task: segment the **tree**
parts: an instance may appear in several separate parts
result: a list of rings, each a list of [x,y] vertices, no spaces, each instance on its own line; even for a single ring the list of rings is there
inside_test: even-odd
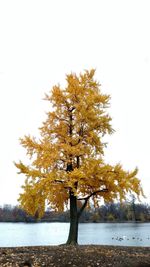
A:
[[[135,202],[136,198],[135,198],[134,194],[131,194],[131,201],[132,215],[132,220],[135,221],[136,221],[136,207]]]
[[[60,85],[54,86],[50,94],[45,94],[45,100],[49,101],[50,105],[50,110],[47,114],[47,118],[40,129],[40,139],[38,140],[30,135],[20,139],[21,145],[25,148],[30,159],[30,165],[23,164],[23,162],[15,163],[16,167],[19,169],[19,173],[25,174],[26,178],[23,187],[23,193],[20,194],[19,200],[22,207],[30,214],[40,217],[44,214],[45,202],[54,209],[60,211],[69,206],[70,212],[70,229],[67,244],[77,244],[78,234],[78,224],[79,218],[91,199],[95,207],[99,206],[99,201],[103,198],[105,202],[113,201],[118,198],[122,200],[126,198],[126,193],[133,192],[139,196],[142,192],[140,181],[137,177],[137,168],[131,172],[125,172],[120,164],[113,166],[104,162],[104,149],[107,145],[101,140],[105,134],[112,134],[111,117],[106,113],[109,106],[110,95],[102,94],[100,84],[94,79],[95,70],[90,70],[78,75],[72,73],[66,76],[66,80],[67,84],[65,89],[61,89]],[[78,210],[77,203],[78,200],[82,201],[82,206]]]

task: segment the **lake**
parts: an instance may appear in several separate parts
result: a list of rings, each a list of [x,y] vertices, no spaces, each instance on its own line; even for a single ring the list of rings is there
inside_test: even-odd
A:
[[[79,244],[119,245],[124,246],[150,246],[150,223],[88,223],[84,224],[79,224]],[[28,246],[52,245],[56,245],[61,244],[66,242],[68,234],[69,228],[69,223],[0,223],[0,247]]]

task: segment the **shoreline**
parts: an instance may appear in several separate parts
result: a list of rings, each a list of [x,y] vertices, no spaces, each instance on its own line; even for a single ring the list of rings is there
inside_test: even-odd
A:
[[[150,221],[135,221],[129,220],[131,221],[93,221],[95,222],[91,221],[82,221],[78,223],[81,224],[92,224],[90,223],[94,224],[103,223],[109,224],[110,222],[110,224],[123,223],[133,223],[131,224],[136,223],[134,224],[138,223],[139,224],[150,223]],[[40,221],[34,221],[30,222],[26,221],[0,221],[0,223],[20,223],[31,224],[46,223],[70,223],[70,221],[61,221],[57,220],[51,221],[41,220],[43,221],[38,220]]]
[[[43,267],[41,266],[50,267],[97,267],[95,266],[104,267],[145,267],[150,266],[150,247],[142,247],[120,246],[94,245],[83,245],[71,246],[61,245],[59,246],[42,246],[20,247],[4,247],[0,248],[0,266],[15,267],[19,267],[24,266],[23,263],[27,261],[30,262],[32,267]]]

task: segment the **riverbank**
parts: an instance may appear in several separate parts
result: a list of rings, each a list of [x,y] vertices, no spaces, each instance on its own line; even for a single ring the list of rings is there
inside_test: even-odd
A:
[[[24,266],[24,262],[30,262],[32,267],[99,267],[146,267],[150,266],[150,247],[132,247],[110,246],[88,245],[78,246],[53,246],[31,247],[2,248],[0,248],[0,267],[19,267]]]

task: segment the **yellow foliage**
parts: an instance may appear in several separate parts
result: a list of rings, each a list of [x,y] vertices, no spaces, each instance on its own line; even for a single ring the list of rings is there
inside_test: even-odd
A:
[[[53,110],[47,113],[47,119],[39,129],[41,138],[37,141],[34,137],[28,136],[20,139],[21,145],[25,148],[30,159],[30,166],[26,166],[21,161],[15,164],[20,173],[25,174],[26,178],[22,193],[19,199],[22,207],[29,213],[33,215],[38,212],[38,216],[42,216],[45,205],[45,200],[53,208],[57,210],[63,210],[65,205],[67,206],[71,191],[78,199],[86,198],[91,196],[96,207],[101,197],[106,201],[112,201],[117,198],[125,199],[127,193],[132,191],[138,195],[143,194],[139,179],[137,177],[137,169],[131,172],[125,172],[120,164],[112,166],[104,162],[104,149],[105,145],[102,141],[102,137],[106,134],[110,134],[114,131],[111,125],[111,117],[106,113],[109,106],[110,96],[102,93],[100,85],[94,78],[95,70],[86,71],[78,76],[72,73],[66,76],[66,80],[67,84],[64,90],[58,86],[54,86],[50,94],[45,95],[45,99],[53,105]]]

